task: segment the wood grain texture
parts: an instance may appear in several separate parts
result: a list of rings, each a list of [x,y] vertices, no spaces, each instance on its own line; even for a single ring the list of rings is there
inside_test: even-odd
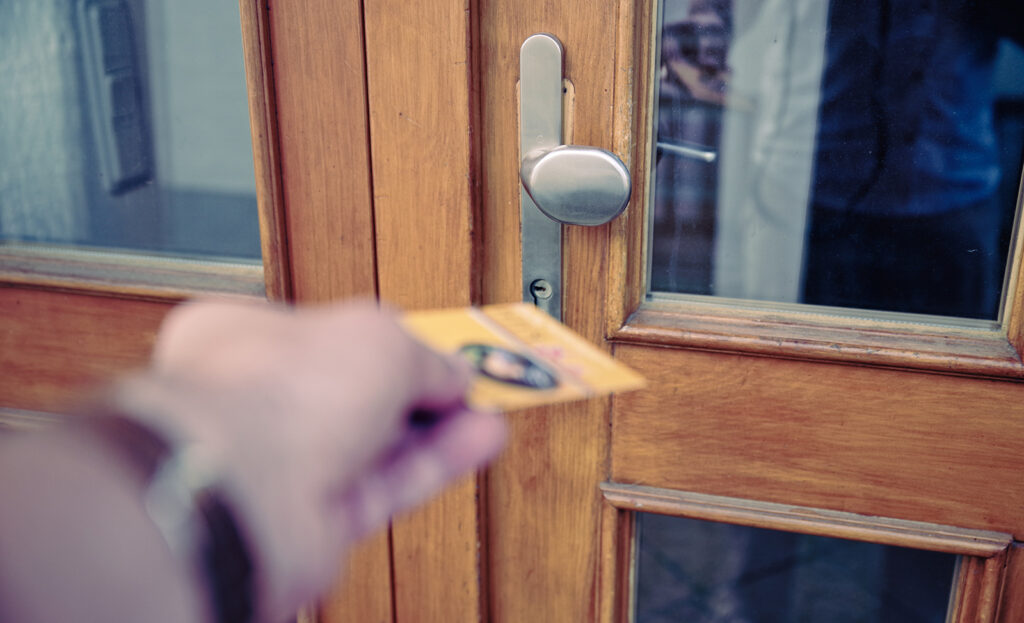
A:
[[[392,0],[370,0],[364,3],[372,157],[377,271],[380,299],[407,309],[465,306],[475,302],[478,277],[474,231],[476,203],[476,97],[472,47],[473,17],[465,1],[411,3]],[[472,477],[416,512],[392,523],[395,620],[401,622],[475,621],[484,619],[486,593],[482,584],[479,485]]]
[[[0,368],[0,406],[19,409],[61,412],[114,375],[146,364],[158,327],[171,304],[93,296],[5,286],[0,286]]]
[[[266,124],[271,131],[275,125],[280,144],[276,165],[280,170],[284,217],[276,226],[286,234],[288,280],[292,298],[298,303],[319,303],[356,296],[376,295],[375,260],[362,9],[359,0],[314,0],[300,3],[261,3],[260,27],[269,30],[269,43],[273,59],[274,118]],[[331,602],[322,613],[324,621],[379,621],[392,619],[390,572],[390,550],[386,539],[370,542],[354,560],[359,568],[350,570],[351,584],[338,585],[333,594],[346,596],[344,609]]]
[[[280,145],[277,120],[276,94],[272,62],[268,0],[239,0],[244,62],[246,71],[257,199],[266,296],[271,300],[289,300],[291,296],[291,275],[283,187],[280,165]]]
[[[597,611],[594,620],[600,623],[628,622],[632,608],[636,577],[635,552],[636,540],[635,513],[615,506],[605,496],[601,512],[600,568],[598,585],[595,596]]]
[[[598,401],[517,412],[510,415],[510,443],[502,458],[490,468],[487,489],[488,568],[490,576],[490,621],[573,620],[592,620],[596,605],[601,501],[595,485],[605,468],[606,405]]]
[[[1006,552],[990,558],[964,558],[960,562],[954,588],[954,597],[951,604],[950,620],[956,623],[995,623],[1006,576]]]
[[[479,511],[477,504],[480,483],[474,475],[451,487],[427,505],[405,516],[395,519],[392,525],[392,539],[394,574],[395,622],[483,621],[486,606],[481,567],[483,557]]]
[[[610,224],[608,285],[606,295],[606,335],[610,335],[624,325],[629,314],[638,308],[646,295],[645,281],[646,259],[643,251],[646,239],[645,208],[650,192],[649,170],[653,153],[652,111],[654,76],[653,64],[655,48],[653,11],[655,3],[620,0],[617,7],[618,15],[615,62],[613,131],[615,150],[629,167],[632,179],[632,191],[629,205],[624,213]]]
[[[782,504],[778,504],[618,483],[604,483],[601,488],[605,499],[616,508],[623,510],[655,513],[764,529],[867,542],[897,547],[920,549],[957,555],[990,558],[1003,554],[1014,540],[1009,534],[968,529],[931,523],[902,520]]]
[[[1016,623],[1024,620],[1024,545],[1018,542],[1013,545],[1008,551],[1006,573],[999,611],[998,622],[1003,623]]]
[[[1007,277],[1001,314],[1003,323],[1009,340],[1019,352],[1024,352],[1024,238],[1021,234],[1022,205],[1024,205],[1024,184],[1018,189],[1018,195],[1015,220],[1010,252],[1010,261],[1007,268]]]
[[[509,414],[511,436],[506,454],[489,470],[487,496],[488,567],[490,574],[490,621],[593,621],[601,598],[599,572],[602,503],[597,487],[607,473],[608,401],[591,401]],[[565,49],[564,78],[572,84],[571,135],[564,137],[571,143],[615,149],[614,120],[616,1],[535,3],[514,10],[496,3],[480,3],[483,184],[484,302],[518,301],[521,291],[519,146],[516,86],[519,76],[519,52],[522,42],[533,33],[548,32],[559,38]],[[605,320],[601,304],[606,287],[609,226],[593,228],[565,227],[563,268],[563,318],[569,326],[593,342],[603,344]]]
[[[361,7],[358,0],[312,0],[299,3],[275,3],[269,13],[278,134],[280,138],[280,159],[293,296],[298,302],[313,303],[355,296],[375,295],[373,231]]]
[[[616,398],[612,456],[613,481],[815,507],[1011,533],[1019,539],[1024,529],[1024,386],[1018,383],[713,353],[623,346],[616,347],[617,357],[649,378],[649,389]]]
[[[815,308],[743,309],[722,301],[657,301],[643,304],[613,336],[616,341],[644,344],[748,353],[754,355],[854,363],[937,371],[947,373],[983,376],[1024,378],[1024,365],[1019,354],[1002,329],[996,326],[990,328],[929,324],[924,320],[910,322],[907,318],[838,316]]]
[[[96,251],[27,244],[5,244],[0,247],[0,282],[62,291],[156,300],[178,301],[188,298],[213,294],[230,295],[252,299],[265,298],[264,271],[260,264],[212,260],[205,261],[121,252]]]
[[[347,558],[343,565],[344,569],[334,589],[321,601],[318,611],[318,619],[323,622],[340,623],[390,623],[394,620],[392,608],[389,530],[385,529],[376,535],[360,543]]]
[[[371,124],[378,273],[381,297],[404,308],[469,305],[473,298],[473,236],[475,200],[475,153],[472,123],[476,103],[472,100],[470,23],[466,4],[462,0],[419,4],[389,0],[376,0],[365,3],[367,47],[374,52],[367,59]]]

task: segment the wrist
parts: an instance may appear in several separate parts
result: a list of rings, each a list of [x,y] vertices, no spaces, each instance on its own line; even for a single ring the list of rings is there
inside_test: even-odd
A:
[[[0,451],[0,553],[0,621],[77,621],[88,623],[106,621],[212,621],[197,576],[170,551],[142,504],[144,485],[139,473],[97,438],[71,425],[40,433],[16,433],[2,440]]]
[[[158,530],[172,553],[193,573],[204,590],[214,622],[243,622],[254,620],[254,576],[252,555],[248,545],[249,539],[242,527],[224,483],[217,445],[195,410],[170,386],[150,377],[137,377],[116,387],[109,399],[93,408],[84,421],[87,429],[139,474],[142,487],[141,501],[149,518]]]

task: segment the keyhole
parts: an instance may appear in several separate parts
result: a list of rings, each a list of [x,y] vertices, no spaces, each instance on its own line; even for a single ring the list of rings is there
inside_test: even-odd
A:
[[[553,294],[553,289],[550,283],[543,279],[537,279],[530,284],[530,291],[534,299],[535,304],[540,304],[540,302],[551,298]]]

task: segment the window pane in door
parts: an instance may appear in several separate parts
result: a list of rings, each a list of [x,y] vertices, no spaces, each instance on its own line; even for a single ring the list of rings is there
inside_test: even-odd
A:
[[[994,320],[998,317],[1024,154],[1024,32],[1020,4],[1014,0],[974,3],[945,1],[849,0],[664,0],[661,8],[649,262],[649,291]]]
[[[865,623],[945,623],[957,560],[954,555],[645,513],[637,513],[637,565],[635,611],[635,623]]]
[[[37,244],[142,251],[183,256],[259,260],[260,252],[257,209],[238,3],[186,0],[4,0],[0,8],[0,244]]]

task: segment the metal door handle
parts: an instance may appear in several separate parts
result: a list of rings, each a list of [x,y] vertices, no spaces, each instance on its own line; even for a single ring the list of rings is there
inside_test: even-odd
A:
[[[525,155],[520,165],[520,177],[525,189],[539,209],[550,218],[565,224],[595,226],[609,222],[624,210],[630,196],[631,182],[628,170],[616,155],[601,148],[580,146],[561,145],[550,149],[537,149]]]
[[[535,303],[556,318],[561,318],[561,223],[576,225],[601,225],[615,218],[626,208],[631,190],[629,170],[616,155],[601,148],[562,144],[562,92],[563,48],[557,38],[550,34],[540,33],[528,37],[520,48],[520,177],[524,190],[521,200],[522,226],[523,300]]]

